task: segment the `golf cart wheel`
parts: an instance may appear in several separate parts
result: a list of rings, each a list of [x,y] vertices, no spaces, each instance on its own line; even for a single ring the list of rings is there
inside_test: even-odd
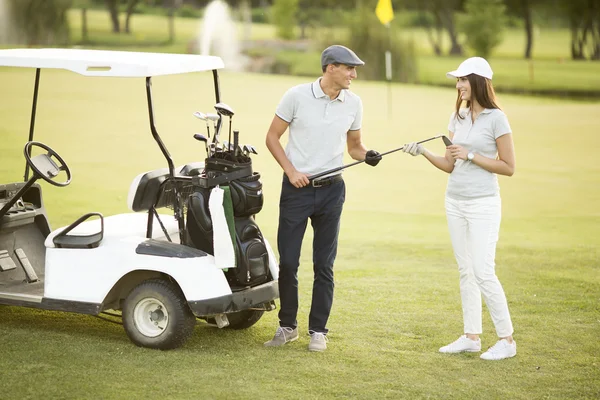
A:
[[[248,328],[252,326],[259,321],[262,316],[265,312],[262,310],[244,310],[239,312],[231,313],[227,314],[229,325],[225,328],[239,330]]]
[[[178,287],[169,281],[163,280],[149,280],[140,284],[132,290],[125,300],[122,314],[125,331],[131,340],[138,346],[165,350],[180,347],[189,337],[193,332],[195,324],[195,318]]]

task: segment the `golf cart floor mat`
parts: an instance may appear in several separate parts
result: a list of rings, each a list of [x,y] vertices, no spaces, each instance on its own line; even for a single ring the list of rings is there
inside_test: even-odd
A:
[[[16,268],[16,266],[14,262],[10,256],[7,250],[0,250],[0,271],[2,272],[14,269]]]
[[[15,255],[16,255],[26,275],[27,281],[30,283],[38,281],[38,277],[33,268],[28,258],[22,248],[17,248],[15,251]]]

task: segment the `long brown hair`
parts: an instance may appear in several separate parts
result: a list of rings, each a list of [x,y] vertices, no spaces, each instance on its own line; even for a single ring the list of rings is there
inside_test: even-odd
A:
[[[468,74],[466,77],[470,84],[471,88],[471,98],[475,100],[483,107],[489,109],[500,109],[499,105],[498,105],[495,92],[491,80],[475,74]],[[455,108],[457,118],[464,119],[464,117],[460,115],[459,111],[463,102],[460,91],[457,89],[458,93]],[[473,103],[469,100],[465,102],[467,108],[471,109]]]

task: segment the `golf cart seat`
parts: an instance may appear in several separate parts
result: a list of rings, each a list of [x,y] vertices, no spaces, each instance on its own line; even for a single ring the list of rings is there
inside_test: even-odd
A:
[[[135,177],[130,187],[127,201],[128,207],[132,212],[147,211],[153,207],[157,209],[170,206],[173,201],[171,194],[171,186],[168,181],[169,177],[169,168],[163,168],[139,174]],[[175,177],[190,177],[198,175],[204,170],[204,162],[195,162],[176,168],[175,169]]]
[[[112,238],[121,239],[127,237],[132,237],[145,238],[148,218],[147,214],[127,213],[108,216],[101,219],[99,224],[98,220],[86,220],[78,224],[74,223],[67,227],[59,228],[51,232],[45,240],[45,244],[46,248],[68,247],[69,242],[58,243],[64,246],[57,246],[54,239],[59,236],[58,242],[62,240],[59,235],[73,225],[73,229],[69,232],[72,236],[90,237],[96,235],[102,230],[103,234],[98,246],[102,245],[102,241],[106,241],[108,237]],[[170,236],[177,237],[178,226],[176,220],[171,216],[159,214],[162,222]],[[159,224],[153,224],[152,237],[154,239],[161,240],[166,238]],[[71,239],[72,243],[80,240],[85,242],[93,239]],[[74,248],[91,248],[86,246]],[[79,219],[84,220],[87,215]]]

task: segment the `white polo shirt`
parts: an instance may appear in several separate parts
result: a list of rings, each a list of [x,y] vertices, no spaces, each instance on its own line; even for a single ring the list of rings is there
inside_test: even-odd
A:
[[[289,89],[282,98],[276,110],[276,115],[280,118],[289,123],[289,140],[285,150],[286,156],[298,171],[309,175],[313,175],[330,169],[342,166],[348,131],[361,129],[363,109],[362,102],[359,97],[348,90],[342,90],[337,98],[332,101],[322,90],[319,79],[312,83],[302,84]]]
[[[508,120],[504,112],[498,109],[484,109],[473,123],[470,110],[462,107],[459,112],[465,119],[457,119],[454,111],[449,120],[448,130],[454,133],[453,143],[463,146],[471,152],[493,159],[497,158],[497,150],[496,139],[506,134],[512,133]],[[486,170],[469,161],[463,160],[457,160],[449,177],[446,193],[448,197],[455,199],[469,199],[499,195],[499,188],[497,175]]]

